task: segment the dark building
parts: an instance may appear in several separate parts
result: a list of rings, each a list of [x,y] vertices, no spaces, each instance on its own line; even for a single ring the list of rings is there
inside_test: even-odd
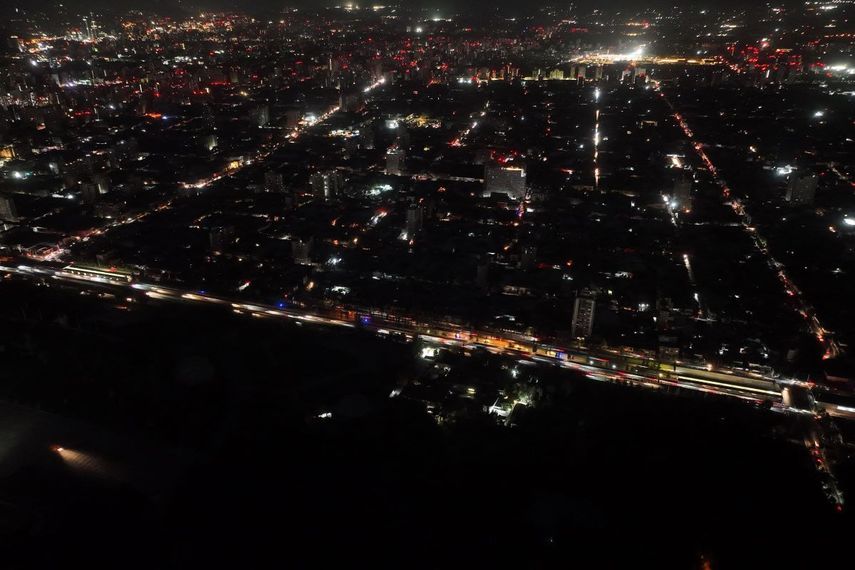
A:
[[[813,205],[818,184],[818,178],[814,173],[801,175],[794,171],[789,178],[785,199],[790,204],[794,206],[807,205]]]

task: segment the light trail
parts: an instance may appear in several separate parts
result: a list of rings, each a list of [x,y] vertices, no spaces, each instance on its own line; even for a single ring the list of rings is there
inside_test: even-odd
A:
[[[471,124],[460,131],[448,144],[453,147],[460,147],[465,146],[465,140],[479,125],[479,120],[473,120]],[[486,115],[487,109],[489,106],[489,99],[482,108],[478,116],[482,118]]]
[[[595,189],[599,189],[600,171],[598,161],[600,139],[599,124],[600,109],[599,108],[599,102],[601,95],[600,87],[595,87],[594,95],[595,107],[595,126],[593,140],[593,170],[595,185]]]
[[[496,354],[517,358],[522,357],[545,363],[597,374],[617,383],[641,382],[659,387],[667,385],[697,390],[701,388],[710,393],[753,400],[761,399],[780,407],[782,401],[781,386],[802,385],[796,380],[721,368],[713,372],[702,364],[695,366],[677,363],[662,363],[630,352],[579,347],[567,348],[545,342],[541,339],[511,331],[464,330],[458,325],[433,321],[421,321],[411,318],[365,308],[358,309],[341,306],[326,308],[289,307],[245,302],[215,295],[156,284],[108,280],[95,276],[73,275],[62,269],[26,265],[0,266],[0,270],[29,278],[48,278],[79,286],[108,287],[140,292],[150,299],[199,305],[230,305],[235,312],[262,318],[278,318],[316,325],[363,329],[383,337],[394,333],[408,339],[421,337],[452,346],[484,348]]]

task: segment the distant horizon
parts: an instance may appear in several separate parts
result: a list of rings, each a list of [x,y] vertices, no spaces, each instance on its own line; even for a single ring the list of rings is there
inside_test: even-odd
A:
[[[61,4],[68,10],[97,10],[119,13],[134,10],[153,12],[183,12],[188,14],[206,10],[217,11],[231,11],[255,14],[274,12],[290,8],[309,9],[329,8],[349,3],[335,0],[289,0],[285,2],[268,0],[254,2],[251,6],[231,0],[156,0],[140,3],[130,0],[74,0],[61,2],[57,0],[40,0],[28,1],[16,0],[5,5],[5,11],[10,12],[16,8],[32,11],[44,11]],[[510,0],[418,0],[414,2],[352,2],[359,6],[382,5],[408,7],[429,10],[467,11],[477,9],[493,8],[506,11],[510,14],[521,15],[531,11],[533,7],[576,8],[587,11],[597,9],[609,12],[628,10],[659,9],[670,7],[693,8],[714,10],[718,8],[729,9],[747,6],[735,0],[716,1],[702,0],[655,0],[651,1],[623,0],[607,2],[597,2],[590,0],[562,3],[547,1],[528,2],[524,5]],[[793,6],[801,3],[793,0],[785,0],[777,4],[784,6]],[[763,9],[763,5],[751,5],[746,8]]]

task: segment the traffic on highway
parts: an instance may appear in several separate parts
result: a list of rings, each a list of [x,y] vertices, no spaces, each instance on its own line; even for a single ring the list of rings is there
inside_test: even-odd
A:
[[[395,336],[411,341],[417,338],[435,344],[484,349],[493,353],[514,356],[524,360],[557,366],[581,372],[588,379],[656,389],[668,387],[684,389],[768,404],[775,410],[811,416],[824,410],[835,417],[855,420],[855,409],[825,404],[813,397],[809,398],[810,406],[801,406],[784,397],[784,390],[793,387],[810,392],[816,388],[813,383],[759,372],[712,366],[704,363],[666,362],[644,354],[611,348],[585,346],[575,341],[539,338],[514,331],[477,329],[439,320],[425,320],[372,308],[338,304],[320,307],[297,306],[282,302],[273,305],[229,298],[202,291],[190,291],[168,285],[142,282],[126,271],[71,265],[62,267],[28,262],[15,265],[0,265],[0,271],[25,278],[46,279],[77,287],[104,287],[127,290],[129,302],[138,294],[150,299],[201,305],[218,305],[230,308],[235,313],[260,318],[275,318],[326,326],[358,328],[380,336]]]

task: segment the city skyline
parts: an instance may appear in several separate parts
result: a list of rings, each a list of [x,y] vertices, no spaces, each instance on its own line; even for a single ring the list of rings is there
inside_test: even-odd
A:
[[[0,503],[7,505],[17,565],[54,566],[60,554],[133,566],[291,563],[298,567],[360,561],[419,567],[483,565],[686,568],[807,567],[846,549],[802,540],[791,555],[770,537],[789,519],[794,531],[827,538],[851,528],[855,429],[855,305],[850,297],[855,266],[855,1],[835,0],[781,5],[512,5],[423,5],[253,6],[253,12],[178,3],[138,6],[61,3],[26,5],[0,25],[0,402],[1,406]],[[613,551],[604,544],[617,539],[639,547]],[[750,554],[739,543],[760,533]],[[656,529],[660,542],[637,529]]]

